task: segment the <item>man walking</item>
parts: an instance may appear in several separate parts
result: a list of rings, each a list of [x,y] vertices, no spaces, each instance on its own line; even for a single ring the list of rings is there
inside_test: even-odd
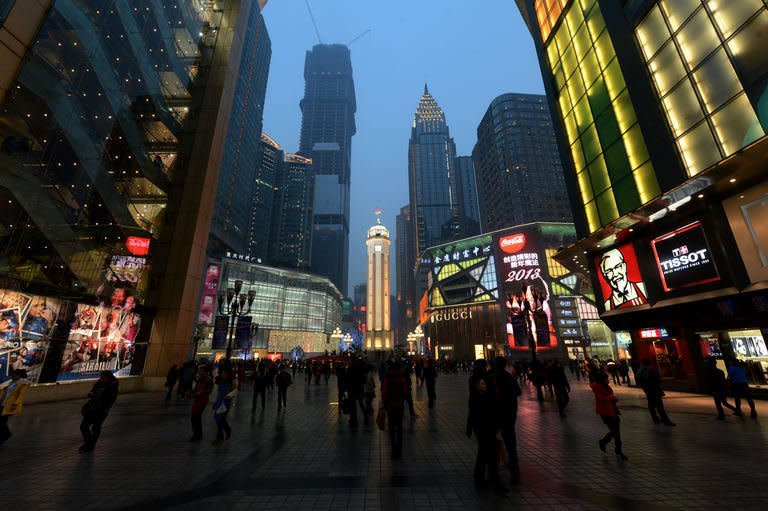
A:
[[[287,407],[287,388],[291,385],[292,381],[291,375],[285,370],[285,366],[281,364],[278,371],[275,381],[278,391],[278,412],[282,410],[282,408]]]
[[[643,390],[646,395],[650,414],[654,423],[662,422],[668,426],[676,426],[669,418],[666,413],[663,402],[664,393],[661,384],[659,373],[651,368],[651,359],[645,358],[642,362],[643,367],[639,371],[636,379],[638,384]]]
[[[521,389],[514,376],[506,372],[506,359],[500,356],[495,359],[495,372],[493,376],[494,381],[492,386],[495,390],[496,409],[498,426],[508,454],[508,462],[512,484],[519,482],[519,469],[516,444],[516,433],[515,429],[518,406],[518,398],[521,394]]]
[[[549,381],[553,386],[560,417],[565,418],[566,416],[565,409],[569,401],[570,386],[564,371],[564,369],[558,360],[554,360],[550,368],[549,375]]]
[[[436,384],[437,372],[434,364],[434,360],[429,359],[426,366],[422,370],[421,380],[426,384],[428,399],[428,408],[433,408],[436,400]]]
[[[743,415],[741,409],[741,399],[744,398],[747,402],[750,408],[750,415],[752,419],[757,418],[757,414],[754,402],[752,398],[747,379],[746,370],[746,365],[743,361],[734,359],[728,366],[728,375],[734,395],[735,407],[734,415],[741,417]]]
[[[382,384],[382,405],[386,412],[390,439],[392,448],[391,455],[393,459],[399,459],[402,455],[403,437],[403,425],[404,407],[406,396],[408,390],[405,376],[401,370],[399,361],[394,361],[390,366]]]
[[[264,364],[260,363],[254,372],[252,377],[253,381],[252,413],[255,412],[258,397],[261,396],[261,409],[265,410],[266,388],[266,369]]]
[[[94,385],[88,396],[89,399],[82,408],[81,412],[83,417],[80,427],[81,432],[85,442],[79,449],[79,452],[89,452],[93,450],[100,435],[102,425],[117,397],[119,386],[117,378],[109,371],[103,371],[99,379]]]

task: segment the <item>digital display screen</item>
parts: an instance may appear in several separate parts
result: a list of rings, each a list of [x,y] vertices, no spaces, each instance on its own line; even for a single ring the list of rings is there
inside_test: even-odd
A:
[[[720,280],[719,274],[711,254],[701,223],[697,221],[653,240],[652,246],[663,288],[667,291],[704,284]]]

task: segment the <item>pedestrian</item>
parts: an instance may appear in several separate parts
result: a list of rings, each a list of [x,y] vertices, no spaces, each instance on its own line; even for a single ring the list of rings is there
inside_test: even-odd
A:
[[[276,383],[278,391],[278,413],[283,408],[287,408],[287,389],[292,383],[291,375],[285,370],[285,366],[281,364],[278,370],[278,373],[276,377]]]
[[[512,485],[519,481],[519,468],[516,444],[516,419],[518,407],[518,398],[521,394],[521,389],[517,381],[517,377],[506,371],[507,360],[503,357],[497,357],[495,363],[495,373],[493,383],[495,392],[497,419],[497,426],[500,431],[502,439],[506,448]]]
[[[351,428],[357,428],[358,424],[358,416],[357,412],[358,406],[362,409],[365,410],[362,400],[363,400],[364,389],[366,377],[362,359],[355,359],[350,365],[346,375],[346,391],[348,402],[348,407],[350,418],[349,423]]]
[[[194,362],[190,361],[184,363],[180,370],[177,397],[184,398],[190,396],[195,374]]]
[[[382,407],[386,412],[389,433],[391,445],[391,455],[392,459],[398,459],[402,456],[403,440],[403,421],[405,402],[408,391],[406,379],[401,369],[399,361],[394,361],[390,365],[382,384]]]
[[[311,384],[312,370],[311,365],[309,362],[305,362],[304,370],[305,376],[305,380],[307,385],[310,386]]]
[[[372,404],[375,397],[376,381],[376,369],[374,365],[370,364],[367,367],[366,379],[364,392],[366,412],[366,423],[369,416],[373,413],[373,408]]]
[[[275,378],[277,374],[277,367],[275,363],[270,361],[267,366],[266,371],[265,385],[267,390],[269,391],[271,396],[274,389]]]
[[[325,384],[328,385],[330,376],[331,374],[331,367],[330,363],[326,360],[323,364],[322,368],[322,372],[325,380]]]
[[[265,410],[266,390],[266,369],[264,363],[260,363],[255,370],[252,376],[253,384],[252,413],[255,412],[258,397],[261,396],[261,409]]]
[[[214,418],[217,428],[217,438],[213,441],[213,445],[221,445],[225,439],[228,440],[231,436],[231,428],[227,421],[227,415],[233,404],[234,400],[233,379],[231,369],[226,365],[221,368],[218,376],[216,380],[217,388],[216,397],[213,408],[214,412]]]
[[[9,429],[8,422],[11,416],[19,415],[22,411],[24,398],[31,382],[27,378],[26,369],[14,369],[10,375],[10,379],[0,384],[0,445],[9,439],[12,434]]]
[[[177,382],[179,378],[179,368],[175,363],[169,370],[166,377],[166,381],[165,386],[168,388],[165,400],[169,402],[172,396],[173,389]]]
[[[434,364],[434,360],[428,359],[426,367],[423,368],[421,377],[423,382],[426,384],[428,400],[428,408],[432,409],[434,407],[436,399],[436,384],[437,372]]]
[[[651,363],[650,359],[646,358],[642,361],[642,367],[639,371],[636,378],[637,383],[643,390],[647,398],[648,408],[654,424],[661,422],[668,426],[675,426],[675,423],[670,420],[665,411],[663,400],[664,393],[661,384],[659,373],[651,367]]]
[[[735,407],[734,415],[741,417],[743,414],[741,410],[741,399],[744,398],[747,402],[750,409],[750,415],[753,419],[757,418],[757,414],[754,402],[751,396],[751,392],[748,384],[746,372],[746,365],[743,361],[733,358],[728,366],[728,375],[734,395]]]
[[[474,480],[476,485],[484,485],[486,481],[485,477],[487,472],[488,480],[498,494],[506,494],[509,490],[502,485],[498,475],[498,458],[496,436],[496,409],[495,392],[490,383],[490,379],[487,374],[487,364],[485,360],[481,359],[476,361],[469,383],[469,409],[466,434],[469,438],[474,434],[478,442],[478,449],[474,472]]]
[[[618,370],[621,377],[621,382],[629,386],[629,365],[626,359],[620,359]]]
[[[595,374],[595,381],[589,385],[595,394],[596,412],[608,427],[609,431],[598,443],[601,450],[605,453],[607,444],[612,440],[614,441],[614,450],[617,457],[625,462],[629,458],[623,453],[619,418],[620,412],[617,405],[618,400],[615,396],[608,382],[608,375],[602,372]]]
[[[533,384],[536,390],[537,398],[539,402],[544,402],[543,387],[545,383],[546,376],[544,367],[540,361],[536,360],[531,365],[529,377],[529,381]]]
[[[553,386],[558,408],[559,415],[562,419],[566,417],[565,409],[569,401],[570,386],[567,378],[565,374],[564,369],[558,360],[554,360],[550,367],[549,376],[549,380]]]
[[[705,362],[705,375],[707,387],[713,398],[718,415],[717,420],[725,420],[724,407],[728,408],[736,414],[737,408],[727,402],[727,397],[726,388],[727,384],[725,375],[723,371],[717,367],[715,358],[708,358]]]
[[[403,365],[403,373],[405,377],[407,385],[407,390],[406,401],[408,405],[409,415],[411,419],[415,419],[416,415],[414,407],[412,388],[413,386],[411,377],[412,371],[412,367],[410,363],[406,361]]]
[[[606,368],[608,372],[612,379],[613,383],[617,385],[621,385],[619,378],[618,367],[615,361],[611,358],[609,358],[606,363]]]
[[[207,370],[203,365],[198,368],[196,381],[192,393],[193,401],[191,411],[191,421],[193,434],[189,442],[196,442],[202,440],[202,416],[205,409],[209,402],[209,396],[213,389],[213,382]]]
[[[297,367],[297,363],[295,360],[291,365],[292,379],[295,380],[296,378]]]
[[[420,359],[416,359],[415,364],[415,375],[417,387],[418,386],[422,385],[424,382],[423,376],[423,372],[425,367]]]
[[[109,371],[103,371],[91,390],[88,395],[88,401],[82,406],[81,413],[83,417],[80,427],[81,432],[85,442],[79,447],[79,452],[89,452],[93,450],[100,435],[102,425],[115,401],[117,397],[119,388],[119,383],[116,377]]]

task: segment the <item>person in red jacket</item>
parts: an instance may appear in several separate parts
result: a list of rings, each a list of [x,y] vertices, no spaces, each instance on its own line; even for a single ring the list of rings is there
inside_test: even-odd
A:
[[[612,389],[608,383],[608,374],[601,372],[596,375],[595,382],[590,385],[595,395],[596,407],[596,413],[601,416],[602,420],[608,427],[609,431],[603,438],[599,440],[599,447],[604,453],[606,450],[606,446],[612,439],[614,442],[616,455],[623,461],[629,460],[622,450],[622,443],[620,431],[620,421],[619,417],[620,413],[617,404],[618,399],[615,396]]]

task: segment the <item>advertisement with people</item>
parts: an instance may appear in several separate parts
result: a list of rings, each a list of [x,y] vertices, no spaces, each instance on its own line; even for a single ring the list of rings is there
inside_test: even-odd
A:
[[[37,383],[48,349],[49,343],[48,337],[54,325],[59,312],[60,301],[54,299],[21,293],[16,291],[0,290],[0,380],[7,379],[10,371],[21,369],[27,371],[27,379]]]
[[[135,310],[136,303],[132,296],[113,291],[109,306],[95,306],[87,304],[78,304],[62,360],[58,381],[97,378],[100,372],[106,370],[114,372],[118,376],[130,375],[132,362],[135,350],[135,341],[141,325],[141,317]]]
[[[495,246],[498,256],[498,276],[502,299],[502,303],[506,317],[507,345],[510,350],[546,350],[556,348],[558,340],[553,323],[550,305],[551,294],[543,246],[538,231],[531,229],[500,236],[496,239]]]
[[[627,243],[605,252],[595,259],[595,264],[605,311],[628,308],[648,303],[646,287],[639,270],[636,254],[632,243]]]

